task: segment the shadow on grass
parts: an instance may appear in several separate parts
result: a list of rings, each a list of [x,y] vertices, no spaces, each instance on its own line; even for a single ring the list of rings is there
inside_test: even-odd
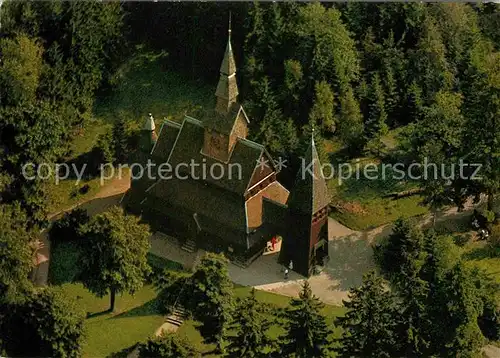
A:
[[[136,307],[132,309],[119,314],[109,318],[113,319],[120,318],[137,317],[154,315],[158,315],[158,302],[157,298],[154,298],[140,306]]]
[[[107,122],[111,122],[121,114],[125,118],[136,121],[143,121],[147,113],[153,113],[156,119],[167,115],[174,120],[182,120],[185,114],[196,115],[199,110],[213,105],[213,90],[212,85],[206,85],[188,80],[183,76],[171,71],[166,71],[162,68],[161,59],[152,57],[146,54],[141,54],[124,64],[119,70],[120,74],[119,79],[115,87],[106,93],[101,93],[96,102],[94,111],[97,116],[104,118]]]
[[[86,318],[89,319],[101,316],[108,314],[109,314],[112,312],[108,309],[106,309],[106,310],[98,312],[92,313],[88,312]]]
[[[481,260],[491,258],[500,257],[498,252],[495,252],[495,250],[488,246],[484,246],[486,247],[476,248],[464,254],[463,257],[467,260]]]
[[[125,358],[129,356],[129,354],[133,352],[134,350],[138,345],[138,343],[136,343],[131,346],[126,348],[125,348],[118,352],[115,352],[107,356],[106,358]]]

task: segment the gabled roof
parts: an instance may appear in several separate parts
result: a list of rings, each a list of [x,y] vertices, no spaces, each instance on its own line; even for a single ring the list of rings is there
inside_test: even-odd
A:
[[[190,164],[192,161],[197,164],[195,175],[202,176],[203,164],[207,171],[216,163],[219,168],[222,167],[224,175],[221,179],[214,178],[208,173],[201,181],[205,181],[213,185],[240,195],[244,194],[249,184],[259,159],[263,153],[266,153],[265,148],[261,145],[246,139],[238,138],[235,144],[228,162],[225,163],[213,158],[203,155],[202,152],[204,141],[204,128],[202,122],[191,117],[186,116],[180,128],[177,128],[171,124],[163,125],[157,144],[153,151],[153,155],[156,161],[167,162],[174,168],[181,163]],[[169,153],[166,152],[171,145],[171,149]],[[189,172],[189,167],[185,169]]]
[[[329,205],[330,201],[330,197],[326,183],[322,173],[320,160],[315,146],[314,139],[311,137],[311,142],[304,158],[301,158],[301,167],[298,172],[295,184],[291,192],[288,207],[292,210],[311,215]]]

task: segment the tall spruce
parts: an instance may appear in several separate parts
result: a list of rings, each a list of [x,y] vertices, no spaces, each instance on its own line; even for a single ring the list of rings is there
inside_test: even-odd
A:
[[[332,90],[329,84],[325,81],[320,81],[315,83],[315,95],[313,105],[309,113],[309,120],[315,123],[319,128],[328,133],[328,132],[332,133],[335,131],[334,108],[334,95]]]
[[[217,344],[217,349],[222,350],[223,342],[233,310],[233,286],[228,274],[228,261],[223,255],[207,253],[201,260],[195,271],[187,283],[187,292],[190,292],[189,297],[184,303],[193,314],[194,318],[202,323],[201,332],[206,341]]]
[[[114,152],[114,158],[118,165],[126,162],[128,158],[127,159],[128,149],[128,139],[126,127],[126,122],[124,117],[121,115],[113,125],[112,132],[112,140]]]
[[[341,357],[388,357],[399,356],[400,345],[397,334],[399,315],[395,298],[391,293],[387,291],[386,282],[372,271],[364,276],[362,286],[350,289],[349,301],[342,301],[347,310],[345,316],[337,319],[336,324],[343,329],[342,337],[337,341],[340,345],[338,352]]]
[[[267,307],[257,300],[255,294],[255,289],[252,289],[250,296],[243,299],[238,299],[231,324],[229,328],[230,333],[227,337],[229,344],[226,350],[231,357],[246,357],[251,358],[268,357],[272,342],[267,336],[267,332],[271,324],[268,317],[267,311]]]
[[[340,95],[340,106],[338,118],[338,126],[337,133],[342,141],[351,151],[355,153],[360,151],[364,145],[364,141],[363,132],[364,128],[363,119],[360,109],[359,104],[354,95],[352,88],[349,86],[345,92]]]
[[[321,311],[324,306],[317,297],[313,295],[308,281],[304,281],[302,290],[299,295],[299,299],[292,299],[290,303],[290,307],[286,309],[284,313],[285,323],[285,334],[279,338],[279,342],[283,342],[280,349],[280,353],[287,357],[305,358],[322,357],[327,357],[329,354],[329,335],[331,332]]]

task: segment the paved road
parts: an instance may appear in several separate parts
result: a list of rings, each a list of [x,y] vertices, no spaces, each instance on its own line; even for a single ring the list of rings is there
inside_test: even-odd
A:
[[[55,213],[49,215],[49,220],[54,221],[66,212],[78,207],[86,209],[89,214],[92,215],[102,212],[115,205],[118,205],[123,195],[128,189],[130,186],[130,179],[129,175],[125,175],[119,179],[115,179],[104,186],[101,189],[95,196],[82,203],[77,204]],[[40,234],[39,238],[42,244],[42,248],[37,253],[35,260],[35,264],[38,264],[33,273],[33,281],[36,286],[43,286],[47,284],[48,280],[50,257],[50,242],[48,238],[47,230],[43,230]]]

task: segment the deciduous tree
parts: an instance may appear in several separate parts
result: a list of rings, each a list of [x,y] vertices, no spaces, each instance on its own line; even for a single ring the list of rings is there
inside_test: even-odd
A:
[[[29,356],[34,357],[38,356],[57,357],[63,358],[70,357],[80,357],[84,334],[84,312],[77,304],[75,300],[65,295],[58,288],[45,288],[30,295],[23,301],[9,306],[9,311],[6,318],[0,324],[4,339],[5,350],[9,356]]]
[[[222,255],[207,253],[202,259],[192,276],[188,281],[186,290],[190,293],[189,297],[185,304],[196,319],[202,322],[201,333],[206,340],[217,344],[220,350],[222,347],[222,341],[227,329],[233,310],[233,286],[228,274],[228,260]]]
[[[31,284],[28,280],[28,275],[33,266],[33,251],[30,247],[30,234],[25,227],[26,215],[21,210],[19,205],[11,206],[5,204],[0,206],[0,302],[13,300],[30,291]]]
[[[125,214],[121,208],[113,207],[110,211],[94,216],[83,230],[88,240],[85,253],[82,258],[82,282],[90,291],[100,297],[110,294],[110,311],[114,311],[116,294],[126,292],[133,293],[142,287],[144,280],[151,270],[147,262],[147,255],[150,245],[148,240],[150,236],[149,226],[139,223],[139,218]]]

